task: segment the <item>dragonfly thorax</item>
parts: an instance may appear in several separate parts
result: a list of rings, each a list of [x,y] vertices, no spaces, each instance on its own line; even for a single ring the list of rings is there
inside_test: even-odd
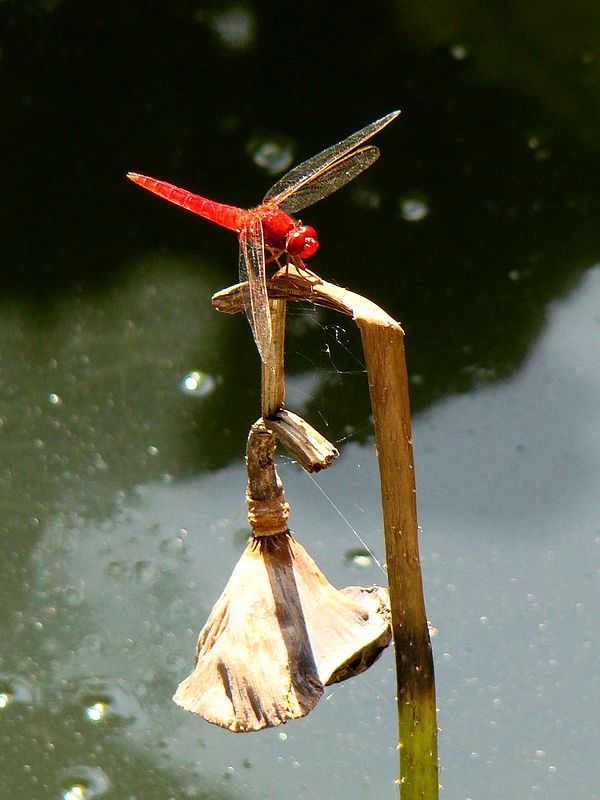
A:
[[[275,250],[285,251],[290,255],[308,259],[318,249],[318,238],[315,229],[296,220],[278,208],[271,208],[261,214],[261,218],[266,245]]]

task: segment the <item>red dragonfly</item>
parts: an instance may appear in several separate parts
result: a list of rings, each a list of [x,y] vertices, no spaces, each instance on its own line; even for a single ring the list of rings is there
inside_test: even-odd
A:
[[[278,259],[285,255],[286,266],[291,262],[300,270],[305,269],[303,261],[314,254],[318,246],[317,232],[313,228],[290,216],[336,191],[369,167],[379,156],[379,151],[375,146],[360,146],[396,118],[400,112],[394,111],[300,164],[284,175],[266,194],[261,205],[249,210],[219,203],[197,195],[160,180],[130,172],[126,176],[134,182],[165,199],[238,233],[240,247],[239,264],[240,281],[248,283],[244,298],[245,308],[261,358],[271,370],[275,366],[271,335],[271,321],[266,283],[266,263],[272,260],[279,264]],[[265,259],[265,246],[270,256]]]

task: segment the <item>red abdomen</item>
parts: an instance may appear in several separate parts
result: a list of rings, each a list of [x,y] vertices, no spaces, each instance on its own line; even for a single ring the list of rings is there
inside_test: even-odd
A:
[[[128,172],[127,177],[135,183],[165,199],[224,227],[239,232],[243,219],[247,212],[236,207],[219,203],[197,195],[168,183],[146,176]]]

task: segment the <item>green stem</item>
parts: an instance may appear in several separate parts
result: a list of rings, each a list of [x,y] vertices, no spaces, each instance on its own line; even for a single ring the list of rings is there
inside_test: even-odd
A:
[[[433,659],[424,603],[418,546],[418,533],[408,383],[402,329],[396,322],[380,325],[357,319],[363,339],[374,420],[376,444],[380,472],[386,553],[396,665],[400,768],[400,800],[437,800],[439,792],[437,752],[437,727]]]

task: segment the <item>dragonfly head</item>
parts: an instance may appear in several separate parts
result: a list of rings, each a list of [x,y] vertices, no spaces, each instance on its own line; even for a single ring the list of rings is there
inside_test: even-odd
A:
[[[285,249],[288,254],[305,259],[313,255],[316,251],[319,244],[317,234],[314,228],[310,226],[306,226],[299,223],[287,234]]]

